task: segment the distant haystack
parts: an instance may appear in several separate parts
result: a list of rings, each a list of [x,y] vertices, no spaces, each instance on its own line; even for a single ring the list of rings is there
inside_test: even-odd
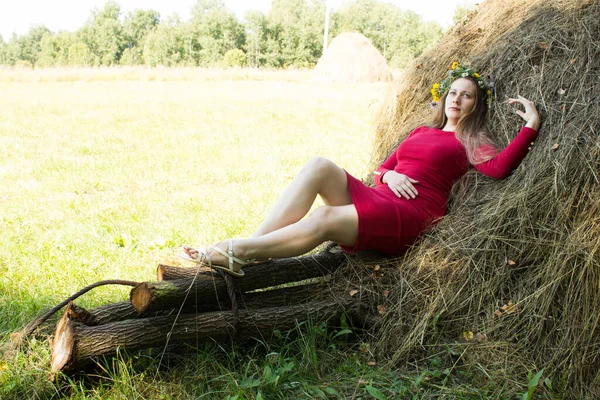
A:
[[[339,34],[331,43],[324,56],[320,58],[313,72],[313,81],[322,82],[366,82],[391,81],[393,77],[384,57],[372,44],[366,37],[359,33],[353,32]]]

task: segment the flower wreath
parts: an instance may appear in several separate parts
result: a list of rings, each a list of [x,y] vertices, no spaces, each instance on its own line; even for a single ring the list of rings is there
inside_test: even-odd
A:
[[[456,61],[452,63],[451,68],[448,72],[446,78],[439,83],[434,84],[431,89],[431,93],[433,97],[432,106],[433,108],[437,103],[441,96],[449,90],[451,85],[456,79],[469,76],[475,79],[481,92],[483,99],[488,106],[491,105],[493,84],[488,84],[483,77],[482,77],[469,66],[461,64]]]

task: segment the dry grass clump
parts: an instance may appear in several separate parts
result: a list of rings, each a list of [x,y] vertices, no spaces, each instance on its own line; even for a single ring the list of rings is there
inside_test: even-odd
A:
[[[313,71],[312,80],[316,82],[350,82],[354,83],[363,82],[368,82],[391,81],[393,78],[392,73],[384,57],[372,44],[364,35],[356,32],[347,32],[339,35],[333,39],[326,52],[319,60]]]
[[[469,61],[481,74],[491,70],[497,88],[488,123],[504,145],[515,136],[523,122],[504,101],[519,94],[535,101],[543,120],[538,140],[520,167],[508,178],[499,182],[474,172],[465,177],[465,187],[451,201],[448,216],[402,258],[392,262],[397,268],[388,297],[378,297],[387,313],[379,329],[378,349],[398,363],[438,352],[448,354],[448,367],[462,368],[480,377],[482,386],[499,381],[518,392],[527,387],[527,371],[544,369],[554,384],[566,397],[600,397],[600,332],[598,325],[600,314],[600,3],[590,0],[488,0],[444,37],[440,44],[412,63],[380,117],[372,166],[379,165],[411,129],[425,122],[429,114],[429,88],[440,79],[454,60]]]

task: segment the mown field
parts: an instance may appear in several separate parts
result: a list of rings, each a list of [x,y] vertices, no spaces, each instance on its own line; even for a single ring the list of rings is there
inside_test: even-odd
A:
[[[201,73],[194,70],[150,73],[146,70],[64,70],[20,71],[0,70],[0,339],[4,345],[11,334],[37,315],[86,285],[104,279],[154,280],[157,262],[179,263],[176,257],[180,245],[209,243],[223,238],[248,235],[257,226],[284,187],[307,160],[316,155],[328,157],[358,177],[365,176],[371,145],[371,123],[386,86],[381,84],[343,85],[312,84],[306,72],[264,72]],[[367,364],[364,339],[348,341],[348,335],[329,330],[324,325],[306,324],[291,334],[282,332],[267,343],[229,344],[212,343],[161,357],[161,352],[137,352],[102,361],[94,375],[59,379],[55,385],[48,381],[49,347],[45,340],[33,340],[13,359],[0,360],[0,398],[109,398],[113,399],[156,398],[307,398],[395,397],[410,390],[410,383],[393,371]],[[128,299],[128,287],[103,287],[83,296],[78,303],[90,307]]]

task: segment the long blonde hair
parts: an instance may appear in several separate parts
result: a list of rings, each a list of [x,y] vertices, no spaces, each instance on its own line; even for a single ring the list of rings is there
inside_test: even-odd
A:
[[[457,138],[465,148],[470,164],[478,164],[484,162],[496,156],[498,152],[496,143],[492,135],[487,128],[485,122],[488,109],[478,85],[474,78],[467,76],[458,79],[465,79],[471,81],[474,85],[476,89],[474,95],[475,105],[470,112],[460,118],[457,125],[455,133]],[[441,97],[435,109],[432,120],[431,127],[441,129],[447,124],[447,117],[445,111],[445,104],[449,91],[446,91]],[[477,151],[483,147],[490,148],[489,145],[495,151]]]

